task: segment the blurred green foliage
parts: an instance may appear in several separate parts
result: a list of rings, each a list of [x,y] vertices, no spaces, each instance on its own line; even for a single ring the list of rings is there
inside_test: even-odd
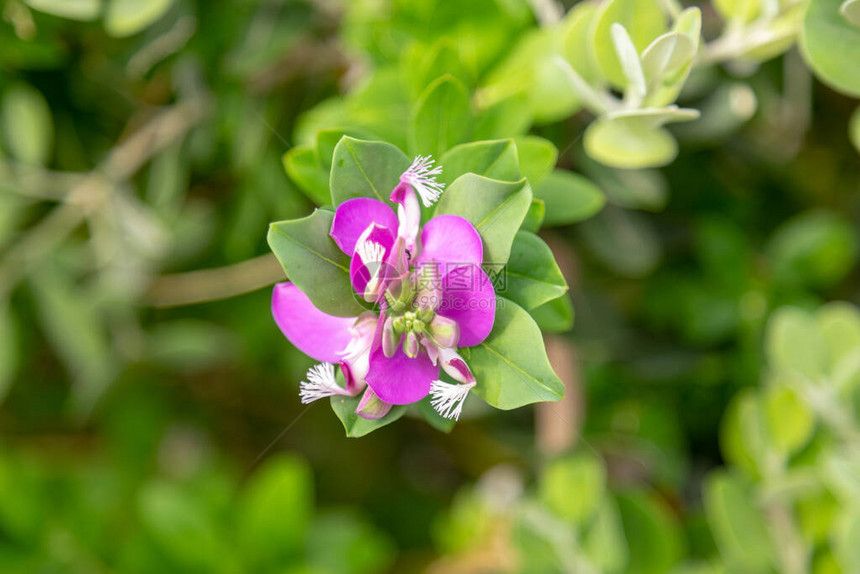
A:
[[[599,572],[857,572],[857,313],[860,116],[857,111],[858,49],[854,2],[714,2],[697,17],[671,2],[581,2],[556,22],[539,22],[530,3],[515,0],[314,2],[298,0],[233,1],[7,0],[0,3],[0,527],[0,572],[359,572],[466,571],[560,572],[564,566]],[[310,362],[286,344],[268,314],[269,292],[254,290],[283,276],[265,255],[267,222],[300,217],[327,203],[332,156],[341,136],[388,141],[404,153],[433,152],[453,170],[463,149],[481,140],[508,140],[485,152],[516,156],[535,197],[521,233],[539,232],[559,260],[576,306],[576,328],[560,340],[579,357],[585,424],[549,413],[583,443],[573,452],[550,458],[537,448],[531,410],[495,413],[469,402],[455,433],[440,433],[406,414],[399,424],[353,442],[325,408],[299,406],[296,384]],[[575,314],[566,295],[529,310],[545,330],[566,331]],[[675,105],[702,112],[699,120],[666,126]],[[621,112],[599,109],[606,96],[636,104]],[[184,273],[218,267],[216,275]]]

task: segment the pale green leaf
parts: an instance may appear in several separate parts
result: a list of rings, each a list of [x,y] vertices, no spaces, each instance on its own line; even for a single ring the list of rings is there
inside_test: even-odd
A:
[[[654,0],[609,0],[601,5],[598,13],[593,20],[590,31],[592,55],[603,75],[613,86],[623,89],[627,84],[623,70],[611,36],[611,27],[615,22],[625,28],[631,38],[637,52],[641,52],[656,38],[666,31],[666,22],[659,4]]]
[[[27,5],[36,10],[49,14],[73,20],[84,21],[90,21],[95,19],[100,15],[102,2],[101,0],[24,0]]]
[[[108,34],[117,37],[125,37],[138,33],[161,18],[171,7],[175,0],[110,0],[105,16],[104,25]]]
[[[24,163],[44,165],[49,162],[53,146],[54,130],[50,107],[41,92],[27,84],[19,83],[11,86],[2,93],[2,124],[6,147],[13,157]]]
[[[860,62],[860,27],[851,23],[840,11],[842,0],[810,0],[803,22],[800,37],[801,52],[818,77],[833,88],[849,96],[860,97],[860,73],[858,73],[858,62]]]

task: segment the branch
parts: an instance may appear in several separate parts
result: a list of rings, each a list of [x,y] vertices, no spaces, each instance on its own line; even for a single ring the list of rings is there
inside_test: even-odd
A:
[[[161,276],[154,280],[146,294],[147,301],[155,307],[162,308],[201,303],[224,299],[254,291],[285,279],[284,271],[273,255],[267,254],[243,262],[223,267]]]

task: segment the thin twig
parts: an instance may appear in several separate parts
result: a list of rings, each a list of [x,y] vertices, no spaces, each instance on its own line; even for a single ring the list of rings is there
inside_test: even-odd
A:
[[[147,293],[147,299],[151,305],[161,308],[194,304],[224,299],[256,290],[285,279],[284,271],[273,255],[267,254],[239,263],[223,267],[162,276],[155,279]]]

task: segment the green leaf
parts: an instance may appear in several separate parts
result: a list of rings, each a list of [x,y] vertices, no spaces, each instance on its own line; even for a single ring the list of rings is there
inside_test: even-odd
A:
[[[642,54],[642,64],[647,84],[647,96],[644,105],[657,107],[670,104],[675,101],[689,73],[698,50],[701,24],[701,14],[698,8],[690,8],[680,17],[689,20],[692,28],[690,33],[675,31],[663,35],[656,39]]]
[[[304,194],[310,200],[317,206],[328,205],[332,203],[331,194],[329,188],[329,172],[323,168],[313,148],[309,146],[297,146],[284,154],[282,160],[286,171],[290,178]]]
[[[849,124],[849,138],[857,151],[860,153],[860,106],[852,114]]]
[[[778,280],[788,283],[796,283],[817,287],[830,287],[842,280],[853,267],[858,257],[858,235],[855,228],[844,218],[833,213],[815,210],[803,213],[781,225],[774,233],[767,247]]]
[[[677,143],[672,135],[662,126],[668,122],[679,121],[689,121],[698,118],[699,114],[696,110],[679,109],[675,105],[664,108],[648,108],[639,110],[611,112],[602,116],[587,128],[584,138],[585,149],[591,157],[613,167],[627,168],[657,167],[670,163],[677,155]]]
[[[53,146],[54,128],[50,107],[41,92],[27,84],[19,83],[11,86],[2,95],[2,123],[6,146],[11,155],[23,163],[43,166],[49,162]]]
[[[317,131],[315,139],[316,156],[322,169],[326,172],[327,176],[330,173],[336,148],[344,136],[354,139],[368,141],[372,140],[371,135],[365,130],[349,128],[344,129],[334,128],[325,128]]]
[[[443,166],[443,173],[436,179],[442,183],[449,184],[459,177],[467,173],[472,173],[494,179],[505,181],[517,181],[521,179],[518,164],[517,149],[513,139],[502,140],[482,141],[457,145],[442,155],[439,161],[439,165]]]
[[[606,478],[602,462],[592,455],[584,454],[577,454],[553,460],[543,469],[539,484],[539,496],[543,503],[558,516],[576,525],[582,526],[594,515],[604,495]]]
[[[522,176],[526,178],[532,186],[538,185],[555,167],[558,156],[558,150],[552,142],[537,136],[526,135],[514,137],[516,143],[520,169]]]
[[[592,54],[602,73],[614,87],[623,89],[627,83],[610,31],[612,24],[617,23],[624,27],[630,36],[637,52],[641,53],[653,40],[665,32],[666,24],[662,10],[655,0],[610,0],[602,5],[591,26]]]
[[[472,84],[472,74],[466,69],[461,60],[458,48],[453,38],[442,36],[428,49],[423,46],[415,46],[415,52],[412,58],[404,58],[402,63],[404,75],[410,80],[410,85],[414,94],[419,95],[435,80],[447,74],[454,77],[465,85]]]
[[[535,123],[546,123],[555,122],[570,116],[579,108],[579,102],[576,92],[572,90],[566,78],[558,72],[558,68],[554,60],[556,54],[557,30],[549,28],[540,28],[532,30],[517,41],[509,55],[488,77],[482,92],[494,94],[490,97],[500,98],[499,94],[509,94],[526,93],[527,104]]]
[[[545,203],[542,199],[533,198],[527,214],[521,226],[521,231],[529,231],[535,233],[539,231],[545,219],[546,213],[546,208]]]
[[[629,559],[628,545],[624,532],[620,513],[616,504],[611,497],[604,496],[598,503],[597,513],[595,518],[584,535],[583,548],[591,563],[598,568],[600,573],[613,574],[623,572]]]
[[[667,508],[664,502],[653,495],[642,492],[629,492],[616,496],[629,548],[630,562],[626,572],[630,574],[662,574],[669,571],[679,561],[683,554],[683,535],[675,517]]]
[[[506,410],[541,401],[558,401],[564,396],[564,386],[552,369],[547,358],[540,330],[528,313],[515,303],[498,297],[494,327],[487,339],[477,346],[469,349],[467,361],[477,380],[474,392],[492,406]]]
[[[462,216],[470,221],[481,235],[484,251],[484,262],[499,265],[507,262],[514,236],[524,220],[532,200],[531,189],[525,179],[515,182],[504,182],[472,174],[466,174],[454,181],[445,191],[437,204],[435,214],[450,214]]]
[[[759,476],[760,463],[763,459],[767,447],[759,404],[759,397],[757,391],[748,388],[739,392],[732,398],[720,423],[719,435],[720,449],[727,462],[741,469],[751,476]]]
[[[591,2],[579,2],[567,14],[562,23],[560,34],[562,49],[562,54],[574,70],[586,81],[590,83],[596,82],[600,78],[600,73],[590,55],[590,28],[593,20],[598,10],[599,5]]]
[[[727,563],[735,565],[736,570],[751,572],[765,572],[774,566],[774,553],[763,516],[759,508],[750,484],[740,476],[723,471],[715,471],[707,477],[704,486],[704,502],[706,515],[721,555]]]
[[[71,283],[70,279],[58,269],[49,264],[43,266],[30,277],[43,329],[49,341],[74,380],[73,407],[79,415],[87,414],[114,377],[116,370],[114,354],[104,329],[100,311],[94,304],[94,298]]]
[[[766,336],[765,347],[771,368],[789,374],[798,373],[815,380],[827,375],[827,351],[824,340],[812,315],[798,308],[784,307],[776,311],[769,321]]]
[[[213,519],[193,496],[176,485],[161,481],[150,483],[141,490],[138,496],[138,509],[143,526],[162,551],[176,564],[185,569],[211,571],[216,568],[225,547],[215,531]]]
[[[17,326],[11,307],[7,301],[0,301],[0,403],[4,399],[10,388],[18,371],[19,357]]]
[[[860,360],[860,311],[855,305],[845,302],[831,302],[821,307],[816,314],[816,321],[821,334],[824,340],[828,356],[829,372],[833,375],[843,372],[851,372],[855,376],[860,376],[856,371]]]
[[[329,235],[333,219],[333,213],[317,209],[309,216],[300,219],[271,223],[267,238],[269,246],[282,265],[288,277],[310,300],[320,310],[331,315],[346,317],[356,316],[365,310],[356,300],[349,276],[350,260],[337,246]]]
[[[236,542],[250,569],[260,571],[273,569],[288,562],[291,556],[300,555],[303,551],[309,526],[313,516],[314,498],[312,473],[306,462],[294,456],[281,454],[270,458],[257,470],[244,488],[238,501],[236,512],[237,537]]]
[[[535,186],[534,193],[535,197],[544,201],[546,208],[544,223],[547,227],[571,224],[590,218],[599,212],[605,204],[605,198],[601,190],[596,185],[586,178],[578,174],[565,170],[556,169],[545,179]]]
[[[330,186],[333,205],[337,206],[348,199],[356,197],[367,197],[389,202],[390,194],[399,182],[400,177],[409,167],[411,163],[404,153],[389,143],[359,140],[344,136],[335,148],[332,164]]]
[[[508,262],[505,268],[505,282],[504,289],[497,289],[497,294],[514,301],[525,309],[530,310],[567,293],[568,286],[556,262],[551,250],[541,238],[531,232],[519,231],[515,237]]]
[[[356,438],[364,436],[399,419],[405,414],[406,410],[404,406],[393,406],[387,415],[379,419],[366,419],[357,415],[355,411],[362,397],[351,397],[339,395],[331,397],[331,407],[342,423],[348,437]]]
[[[105,16],[104,23],[105,29],[108,34],[117,37],[125,37],[138,33],[161,18],[171,7],[175,0],[110,0]]]
[[[509,137],[515,134],[521,134],[528,131],[532,123],[532,115],[528,105],[527,94],[518,93],[495,102],[478,103],[479,110],[472,136],[476,140],[489,140]]]
[[[461,82],[449,74],[439,78],[428,86],[419,98],[415,106],[412,118],[410,134],[410,150],[416,155],[432,155],[438,158],[446,151],[464,139],[470,128],[470,104],[468,92]]]
[[[95,20],[101,12],[101,0],[24,0],[27,5],[34,9],[48,14],[73,20],[84,21],[88,21]]]
[[[569,331],[572,327],[574,322],[574,308],[569,296],[566,294],[529,311],[532,317],[543,332],[552,333],[561,333]]]
[[[763,398],[764,411],[770,438],[770,442],[778,451],[787,455],[793,454],[805,445],[812,436],[815,426],[815,419],[814,414],[808,404],[792,390],[784,384],[773,384],[766,391]]]
[[[713,5],[724,21],[737,25],[744,25],[751,22],[760,15],[763,2],[760,0],[714,0]]]
[[[801,51],[807,62],[821,80],[836,90],[853,97],[860,97],[860,75],[857,70],[857,63],[860,59],[860,26],[851,23],[839,10],[843,0],[810,0],[804,18],[800,36]]]

